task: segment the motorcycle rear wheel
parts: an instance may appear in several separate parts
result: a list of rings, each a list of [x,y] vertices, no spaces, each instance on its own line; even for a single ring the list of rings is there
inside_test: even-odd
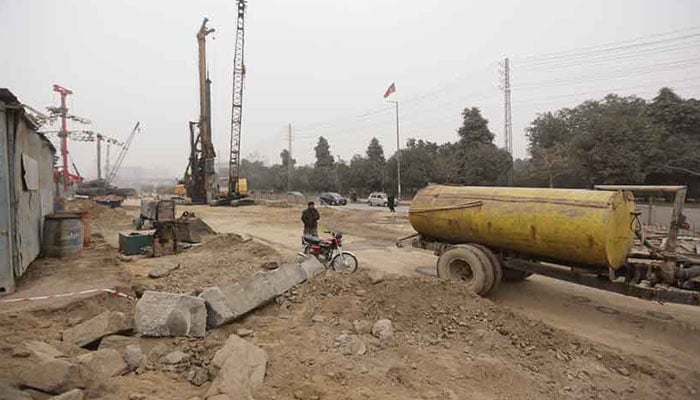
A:
[[[334,271],[344,273],[351,273],[355,272],[358,268],[358,261],[355,255],[349,252],[344,251],[340,254],[338,254],[332,258],[330,264]]]

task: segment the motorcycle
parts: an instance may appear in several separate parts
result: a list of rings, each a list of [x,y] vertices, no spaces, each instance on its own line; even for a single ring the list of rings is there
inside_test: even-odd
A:
[[[358,267],[358,261],[356,256],[352,253],[348,251],[344,251],[342,247],[342,232],[324,231],[324,233],[328,233],[332,236],[326,240],[319,237],[303,235],[302,240],[303,252],[299,254],[303,256],[313,255],[328,268],[331,268],[338,272],[351,273],[356,271]]]

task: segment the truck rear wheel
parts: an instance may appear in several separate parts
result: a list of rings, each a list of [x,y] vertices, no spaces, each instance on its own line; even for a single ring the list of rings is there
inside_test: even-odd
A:
[[[438,258],[437,265],[437,276],[443,279],[459,280],[465,282],[472,291],[480,295],[485,295],[491,287],[493,280],[490,280],[486,272],[489,266],[484,264],[489,260],[482,260],[475,249],[464,246],[450,248],[446,251]]]
[[[503,278],[503,269],[500,260],[496,254],[491,250],[487,247],[479,244],[470,244],[474,247],[483,252],[490,262],[494,275],[493,284],[490,289],[490,291],[496,290],[500,284],[500,283]]]

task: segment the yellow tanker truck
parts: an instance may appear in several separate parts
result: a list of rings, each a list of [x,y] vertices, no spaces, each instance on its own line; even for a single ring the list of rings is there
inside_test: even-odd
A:
[[[697,278],[700,274],[700,257],[680,254],[674,250],[686,187],[599,187],[604,190],[521,188],[505,187],[470,187],[431,185],[417,192],[410,205],[409,220],[417,234],[402,238],[396,244],[411,238],[414,247],[432,250],[438,256],[437,273],[440,278],[464,280],[474,293],[485,295],[496,288],[501,280],[522,280],[534,273],[638,297],[690,304],[700,304]],[[670,239],[663,248],[653,246],[643,237],[632,191],[625,188],[642,191],[676,191],[676,201]],[[648,252],[636,253],[631,251],[636,237],[646,244]]]

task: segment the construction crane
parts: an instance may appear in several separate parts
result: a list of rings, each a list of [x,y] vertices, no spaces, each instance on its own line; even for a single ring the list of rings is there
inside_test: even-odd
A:
[[[247,191],[245,180],[240,177],[240,153],[242,118],[243,92],[245,73],[244,55],[245,33],[244,28],[246,4],[246,0],[237,0],[237,16],[233,74],[232,118],[231,123],[230,151],[229,164],[228,191],[228,198],[239,198]]]
[[[106,180],[107,184],[111,184],[115,178],[127,153],[134,138],[137,132],[140,132],[140,122],[137,122],[135,125],[126,141],[122,147],[113,166],[111,170],[107,172]]]
[[[102,165],[101,160],[102,152],[101,148],[103,142],[107,144],[107,156],[108,158],[109,146],[114,145],[118,147],[123,147],[123,143],[116,139],[91,130],[75,130],[67,132],[67,139],[72,141],[85,142],[96,142],[97,164],[97,179],[102,179]],[[57,135],[61,138],[61,131],[42,131],[41,133],[48,136],[53,135]],[[109,171],[109,162],[105,167],[105,171]],[[74,163],[73,162],[74,169],[77,170]]]
[[[201,26],[196,35],[198,46],[198,61],[200,104],[200,114],[198,122],[189,122],[190,138],[190,159],[186,169],[184,182],[187,195],[195,204],[210,203],[218,196],[218,191],[216,179],[215,159],[216,155],[212,141],[211,124],[211,82],[206,71],[206,36],[215,31],[206,26],[208,19],[204,18]],[[198,128],[198,134],[194,132]]]

